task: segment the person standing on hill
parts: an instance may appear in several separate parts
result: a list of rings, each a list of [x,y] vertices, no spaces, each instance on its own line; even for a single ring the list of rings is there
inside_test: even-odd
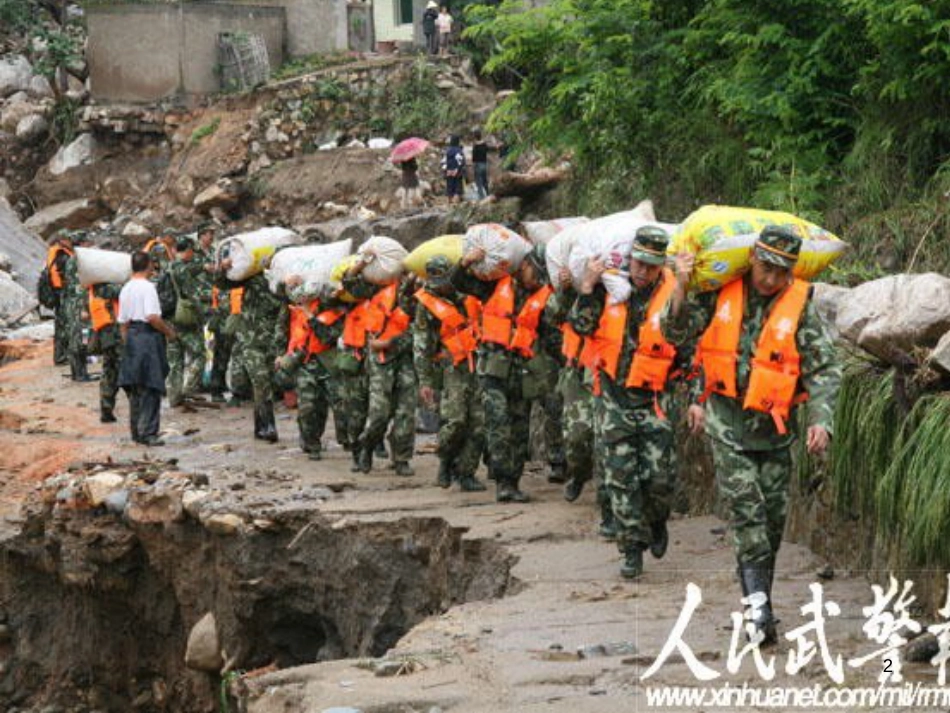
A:
[[[423,31],[426,41],[426,50],[429,55],[434,55],[438,53],[439,47],[439,37],[436,26],[439,15],[438,6],[434,0],[429,0],[422,17],[422,25]]]
[[[460,203],[463,193],[465,165],[465,157],[459,135],[452,135],[442,160],[442,168],[446,183],[446,194],[450,203]]]
[[[439,40],[439,52],[442,57],[448,56],[451,43],[453,19],[446,5],[441,5],[440,12],[436,20],[436,25],[438,30]]]
[[[479,200],[483,200],[489,195],[488,178],[488,158],[489,146],[483,139],[481,130],[476,128],[472,135],[474,139],[472,151],[473,177]]]

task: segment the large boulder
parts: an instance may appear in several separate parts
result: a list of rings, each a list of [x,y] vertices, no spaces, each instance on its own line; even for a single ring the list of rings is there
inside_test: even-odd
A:
[[[185,665],[192,669],[214,673],[219,672],[223,663],[217,630],[216,621],[213,612],[208,612],[194,625],[188,637],[185,656]]]
[[[37,304],[36,300],[28,290],[16,283],[8,273],[0,271],[0,324],[4,323],[9,319],[20,314],[31,307]]]
[[[45,238],[62,228],[73,229],[87,228],[106,213],[99,202],[92,199],[84,198],[56,204],[42,209],[29,218],[25,224],[26,228]]]
[[[373,221],[371,226],[372,234],[389,236],[396,240],[410,251],[422,243],[432,238],[446,234],[465,233],[465,226],[454,213],[437,210],[430,210],[407,215],[384,217]]]
[[[12,55],[0,58],[0,98],[9,96],[15,92],[28,90],[33,76],[33,70],[28,60],[21,55]]]
[[[43,266],[48,247],[38,238],[24,227],[16,214],[5,201],[0,200],[0,250],[8,256],[12,267],[12,276],[17,283],[31,293],[35,289],[36,279]]]
[[[838,336],[836,324],[837,315],[841,305],[851,292],[850,288],[823,283],[813,283],[812,302],[818,314],[834,338]]]
[[[28,89],[28,93],[33,97],[41,99],[54,97],[54,93],[49,81],[43,76],[37,75],[32,77]]]
[[[896,275],[868,282],[853,288],[840,302],[836,317],[836,326],[841,336],[855,343],[875,355],[882,356],[892,353],[894,348],[909,352],[915,347],[933,347],[950,328],[950,278],[934,273]]]
[[[24,96],[7,102],[0,114],[0,128],[10,133],[15,133],[20,122],[26,118],[35,115],[43,115],[45,111],[44,107],[36,103],[30,101]]]
[[[929,364],[933,367],[947,374],[950,374],[950,332],[947,332],[939,341],[929,357]]]
[[[227,210],[234,207],[240,202],[243,188],[239,183],[226,179],[222,179],[201,191],[193,200],[193,206],[196,210],[206,213],[213,208],[221,208]]]
[[[94,136],[88,132],[81,135],[68,145],[60,148],[51,160],[48,167],[49,172],[54,175],[60,175],[73,168],[94,162],[96,158],[97,145]]]
[[[49,129],[49,125],[45,118],[40,114],[32,114],[22,119],[17,125],[15,134],[18,140],[24,143],[32,143],[45,136]]]

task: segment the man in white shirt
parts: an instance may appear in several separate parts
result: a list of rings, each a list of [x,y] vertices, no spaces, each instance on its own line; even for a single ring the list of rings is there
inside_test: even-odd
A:
[[[126,390],[130,404],[130,428],[133,441],[150,446],[165,445],[159,437],[161,397],[164,393],[168,367],[165,349],[165,339],[174,340],[177,336],[173,327],[162,319],[160,303],[155,285],[149,280],[153,267],[151,259],[146,252],[135,252],[132,257],[133,275],[120,292],[118,320],[125,346],[119,372],[118,385]]]

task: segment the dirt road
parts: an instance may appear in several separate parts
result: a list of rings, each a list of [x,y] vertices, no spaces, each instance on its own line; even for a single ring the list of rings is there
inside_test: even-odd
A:
[[[16,526],[15,507],[39,479],[58,472],[74,460],[176,458],[178,471],[206,475],[212,489],[316,511],[337,529],[360,523],[393,523],[414,518],[440,518],[465,531],[464,541],[491,541],[518,557],[505,596],[438,608],[401,638],[383,660],[343,659],[250,675],[231,685],[252,713],[323,711],[337,707],[365,711],[548,711],[717,710],[713,700],[662,707],[647,697],[663,687],[684,686],[695,692],[747,685],[760,691],[777,685],[801,690],[833,685],[819,654],[793,676],[785,668],[796,642],[784,640],[767,654],[776,657],[774,680],[765,681],[749,655],[730,673],[731,613],[739,609],[734,560],[724,523],[712,517],[679,517],[671,523],[671,549],[662,561],[647,557],[645,576],[633,583],[620,579],[617,548],[599,538],[591,489],[574,505],[564,502],[558,486],[547,484],[538,469],[530,472],[522,484],[533,500],[530,504],[498,505],[489,493],[468,494],[436,488],[432,436],[419,436],[415,477],[399,478],[380,464],[370,475],[351,475],[348,456],[329,438],[325,459],[316,463],[306,460],[298,449],[293,411],[278,410],[279,443],[274,445],[251,441],[251,414],[249,408],[165,409],[162,416],[167,446],[149,451],[130,442],[126,430],[127,402],[120,397],[117,425],[98,424],[97,385],[69,383],[51,363],[51,345],[5,345],[7,364],[0,369],[0,501],[7,528]],[[824,581],[815,576],[825,565],[808,550],[786,542],[780,557],[774,593],[783,634],[813,620],[799,610],[813,598],[808,585],[820,581],[825,599],[839,604],[840,616],[826,615],[831,656],[842,656],[846,687],[875,687],[885,665],[879,656],[858,667],[846,662],[882,648],[861,630],[867,618],[861,609],[875,602],[870,586],[859,573],[826,572]],[[689,582],[700,587],[702,598],[682,638],[715,679],[702,683],[677,651],[650,678],[642,678],[660,654],[683,609]],[[904,663],[903,680],[935,687],[936,671],[931,665]],[[761,703],[744,708],[809,710],[815,707]],[[357,593],[369,584],[356,578],[345,585]],[[873,710],[900,710],[904,705],[877,705]],[[721,710],[743,709],[735,700]],[[315,499],[305,495],[318,490],[325,495]]]

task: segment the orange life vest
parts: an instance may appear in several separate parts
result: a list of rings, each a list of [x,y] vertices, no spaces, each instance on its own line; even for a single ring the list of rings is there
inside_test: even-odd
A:
[[[211,305],[213,310],[215,311],[218,309],[219,303],[220,289],[216,286],[212,286],[211,299]]]
[[[377,338],[382,341],[393,340],[406,332],[411,322],[411,317],[402,308],[397,306],[398,283],[393,283],[380,290],[370,299],[371,309],[371,316],[366,330],[377,334]],[[380,363],[386,363],[386,351],[378,351],[377,356]]]
[[[654,410],[660,418],[666,418],[660,406],[658,396],[665,388],[676,354],[675,348],[665,340],[659,328],[659,314],[671,296],[675,286],[675,278],[669,270],[664,270],[662,280],[654,292],[647,307],[645,317],[639,328],[637,346],[625,383],[625,387],[648,389],[654,391]],[[600,372],[604,372],[615,382],[623,345],[629,309],[625,303],[605,306],[597,329],[590,339],[586,340],[580,355],[580,363],[594,374],[594,394],[601,394]]]
[[[243,287],[237,287],[230,290],[229,298],[230,314],[234,315],[241,314],[243,307],[243,299],[245,288]]]
[[[119,305],[117,299],[109,299],[97,297],[94,292],[94,286],[88,286],[88,292],[89,312],[93,331],[97,332],[115,322],[115,315],[118,315]]]
[[[343,316],[343,312],[339,310],[327,310],[317,313],[319,306],[319,300],[313,299],[308,306],[309,314],[301,306],[291,304],[290,311],[289,336],[286,354],[290,354],[301,349],[305,349],[307,353],[306,362],[310,356],[328,351],[333,346],[322,343],[313,332],[310,323],[310,315],[316,313],[316,319],[323,324],[328,325],[332,324]]]
[[[482,312],[482,330],[481,341],[498,344],[508,349],[512,331],[512,319],[514,311],[515,293],[512,277],[507,275],[499,280],[490,298],[485,302]]]
[[[751,370],[742,408],[770,414],[779,434],[787,433],[786,421],[793,405],[807,399],[807,393],[797,394],[800,374],[800,357],[796,344],[797,329],[809,295],[810,283],[796,279],[777,299],[763,325],[751,362]],[[700,401],[705,401],[711,393],[717,393],[729,398],[738,398],[736,373],[744,307],[744,279],[736,279],[720,290],[713,319],[700,341],[695,360],[703,369],[706,388]]]
[[[365,347],[366,343],[367,324],[370,313],[370,308],[369,301],[362,301],[350,309],[347,313],[345,319],[343,335],[343,341],[346,346],[356,350],[360,350]]]
[[[510,348],[525,357],[531,359],[534,355],[534,345],[538,336],[538,329],[544,308],[554,291],[550,285],[545,285],[528,298],[515,320],[515,330],[511,340]]]
[[[424,289],[415,292],[415,297],[440,323],[440,340],[450,355],[453,365],[457,365],[463,361],[468,361],[469,371],[474,371],[474,353],[478,344],[477,326],[480,313],[480,301],[471,295],[464,299],[464,315],[456,306]]]
[[[566,322],[561,327],[562,336],[563,336],[561,353],[565,357],[567,365],[570,367],[578,366],[581,353],[585,343],[584,338],[576,332],[570,324]]]
[[[70,256],[74,255],[73,251],[61,245],[57,244],[50,247],[48,251],[46,263],[48,270],[49,278],[51,286],[55,289],[61,289],[64,284],[64,279],[56,264],[56,260],[60,252],[63,252]]]

